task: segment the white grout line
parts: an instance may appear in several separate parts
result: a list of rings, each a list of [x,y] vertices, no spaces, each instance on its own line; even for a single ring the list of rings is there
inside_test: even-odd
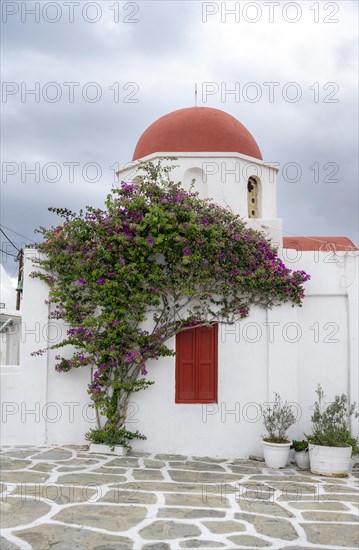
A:
[[[170,483],[178,486],[179,491],[154,491],[142,487],[139,492],[153,494],[156,498],[156,504],[145,504],[137,503],[136,506],[147,509],[147,515],[142,521],[126,531],[110,531],[102,528],[71,524],[52,519],[60,511],[74,506],[86,506],[89,501],[60,504],[41,497],[37,499],[50,505],[49,512],[32,522],[3,530],[4,537],[24,550],[30,550],[31,546],[15,536],[22,529],[29,529],[46,523],[85,529],[93,532],[130,538],[134,543],[134,550],[140,550],[143,544],[165,542],[174,550],[178,549],[179,542],[192,538],[226,543],[226,548],[242,548],[227,538],[237,535],[251,535],[272,544],[271,549],[281,549],[294,545],[299,547],[303,545],[315,549],[324,545],[307,543],[305,529],[301,526],[316,523],[341,526],[358,525],[353,522],[341,522],[310,520],[303,519],[303,512],[322,512],[328,514],[358,515],[358,511],[352,503],[340,500],[341,496],[355,496],[354,492],[345,492],[345,488],[357,490],[358,480],[353,477],[337,480],[330,478],[318,478],[312,474],[307,475],[295,468],[282,471],[268,470],[261,462],[252,467],[247,461],[234,463],[230,460],[216,462],[191,456],[186,456],[186,462],[204,463],[212,465],[213,469],[205,470],[171,467],[169,463],[184,461],[175,457],[164,459],[156,458],[156,453],[126,457],[137,460],[137,465],[121,465],[121,457],[89,455],[84,449],[57,446],[37,448],[19,447],[13,448],[7,447],[0,454],[5,457],[7,452],[35,451],[25,458],[6,456],[10,460],[30,462],[25,468],[5,471],[15,477],[18,472],[29,472],[47,477],[45,482],[26,483],[29,487],[58,484],[61,488],[74,487],[73,483],[57,483],[62,476],[90,475],[100,480],[104,474],[94,471],[103,467],[122,469],[126,472],[111,473],[105,474],[114,477],[125,478],[127,483],[135,484],[150,483]],[[239,477],[237,481],[217,481],[217,486],[221,483],[231,488],[256,485],[267,488],[273,486],[273,503],[292,514],[290,518],[274,514],[245,510],[238,501],[236,492],[228,493],[224,496],[231,507],[223,508],[214,506],[166,505],[165,495],[188,494],[199,497],[201,492],[180,491],[184,486],[199,487],[212,482],[174,481],[169,473],[170,469],[175,471],[207,474],[209,478],[215,474],[228,474]],[[280,483],[292,484],[306,489],[305,485],[312,485],[315,478],[316,490],[313,499],[330,498],[331,494],[324,490],[334,485],[337,489],[333,496],[347,508],[343,510],[323,510],[312,508],[296,509],[288,503],[295,500],[295,494],[287,493],[288,501],[278,500],[281,495]],[[162,521],[194,525],[199,529],[200,535],[192,537],[180,537],[176,539],[155,541],[141,538],[140,531],[153,523],[153,521]],[[287,521],[298,534],[298,538],[291,541],[284,540],[259,534],[252,523],[244,519],[236,520],[235,513],[244,513],[246,517],[257,516],[269,519]],[[184,508],[217,510],[226,514],[221,518],[210,517],[194,518],[157,518],[159,508]],[[220,534],[213,534],[203,523],[212,521],[219,522],[230,520],[235,521],[246,527],[245,531]],[[129,507],[134,505],[126,502],[116,503],[98,501],[112,490],[116,492],[116,480],[99,483],[95,500],[90,502],[92,506],[108,506],[119,505]],[[94,458],[95,464],[84,464],[80,470],[59,473],[58,469],[76,459],[85,461]],[[66,459],[53,461],[37,455],[56,450],[66,450],[72,455]],[[135,479],[136,470],[146,472],[153,470],[160,473],[163,479]],[[29,469],[43,462],[54,463],[54,469],[47,473]],[[165,464],[160,468],[145,467],[144,460],[160,460]],[[253,469],[253,473],[232,472],[232,467],[242,467],[248,470]],[[19,499],[19,495],[12,495],[9,489],[2,494],[2,499],[9,497]],[[125,490],[125,482],[119,481],[118,490]],[[339,550],[338,547],[326,545],[327,550]],[[80,489],[89,486],[77,484],[75,488]],[[28,500],[36,500],[36,496],[27,495]],[[288,482],[287,477],[299,478],[299,481],[292,480]],[[118,465],[109,464],[119,458]],[[252,478],[259,475],[263,478],[258,480]],[[308,490],[304,496],[313,495]],[[222,470],[216,470],[216,465],[221,466]],[[302,500],[311,504],[313,500]],[[79,453],[87,456],[78,457]],[[248,501],[256,502],[258,498]],[[327,500],[323,502],[334,502]]]

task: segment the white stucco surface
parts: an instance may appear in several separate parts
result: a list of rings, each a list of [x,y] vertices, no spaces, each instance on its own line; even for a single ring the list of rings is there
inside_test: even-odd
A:
[[[130,430],[138,430],[147,436],[147,440],[134,443],[134,448],[148,451],[226,457],[246,457],[250,454],[260,454],[263,429],[260,405],[273,399],[274,391],[297,406],[298,420],[288,434],[294,438],[303,438],[310,430],[311,407],[315,399],[315,389],[318,382],[322,383],[329,401],[338,393],[349,393],[351,400],[358,400],[358,252],[300,252],[280,249],[286,265],[293,269],[303,269],[312,276],[306,287],[306,297],[302,308],[284,305],[269,311],[253,307],[249,317],[233,326],[219,326],[218,358],[218,404],[175,404],[175,357],[163,358],[148,365],[148,377],[156,383],[145,391],[134,394],[127,425]],[[47,286],[39,280],[30,278],[32,250],[27,250],[26,255],[22,306],[21,364],[10,372],[3,367],[1,372],[2,412],[2,444],[81,444],[85,442],[84,435],[93,424],[94,411],[89,407],[87,388],[90,377],[89,368],[58,374],[54,369],[56,351],[50,351],[40,356],[30,356],[32,352],[57,341],[65,335],[65,327],[58,322],[48,320]],[[277,218],[275,177],[276,169],[259,161],[253,161],[262,169],[260,181],[261,218],[249,222],[261,226],[268,222],[268,232],[277,244],[282,246],[282,220]],[[246,179],[221,181],[217,172],[197,182],[203,196],[208,196],[246,217]],[[182,154],[172,179],[189,181],[191,177],[202,173],[204,162],[219,166],[223,162],[227,163],[250,161],[236,154],[202,154]],[[127,168],[119,174],[123,180],[132,168]],[[248,176],[255,174],[254,168],[248,170]]]

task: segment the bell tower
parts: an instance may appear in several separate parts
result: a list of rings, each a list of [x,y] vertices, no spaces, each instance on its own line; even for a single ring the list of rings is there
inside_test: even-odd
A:
[[[251,133],[237,119],[221,110],[205,107],[191,107],[178,110],[163,116],[151,124],[143,133],[139,139],[134,152],[132,165],[118,172],[119,179],[125,179],[136,172],[136,165],[141,161],[157,162],[159,158],[176,157],[176,161],[168,161],[177,166],[171,174],[171,178],[182,183],[188,190],[195,179],[195,188],[202,198],[212,198],[217,204],[230,209],[241,216],[253,229],[264,231],[272,240],[276,246],[283,247],[282,220],[276,217],[276,178],[278,169],[273,165],[264,162],[259,147]]]

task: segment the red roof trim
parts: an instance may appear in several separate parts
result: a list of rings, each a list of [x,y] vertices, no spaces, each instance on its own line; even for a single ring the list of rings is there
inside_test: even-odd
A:
[[[354,243],[347,237],[305,237],[301,236],[299,237],[283,237],[283,248],[292,249],[299,251],[323,251],[323,252],[332,250],[343,251],[358,250]]]

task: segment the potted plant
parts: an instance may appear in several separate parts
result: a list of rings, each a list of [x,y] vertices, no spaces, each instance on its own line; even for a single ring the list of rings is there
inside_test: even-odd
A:
[[[287,435],[287,431],[291,425],[295,423],[295,417],[290,405],[286,402],[283,405],[279,394],[275,392],[275,401],[263,410],[264,426],[267,432],[263,440],[264,457],[267,467],[272,468],[284,468],[288,461],[289,454],[291,443],[288,439]]]
[[[300,440],[293,440],[291,447],[295,452],[295,459],[297,466],[301,469],[308,469],[310,465],[309,455],[308,450],[309,450],[308,441],[306,440],[298,441]]]
[[[91,429],[86,435],[86,440],[90,441],[89,450],[90,453],[96,453],[111,454],[119,456],[123,456],[131,449],[131,445],[129,444],[129,440],[134,439],[146,439],[146,437],[138,432],[131,432],[123,428],[119,429],[114,425],[111,424],[103,428]]]
[[[356,403],[350,404],[348,396],[344,394],[340,395],[336,395],[333,402],[326,406],[324,404],[324,391],[319,383],[316,392],[318,398],[314,405],[314,411],[311,418],[312,422],[312,434],[308,436],[310,461],[311,472],[315,474],[340,477],[347,477],[350,466],[351,457],[359,454],[358,440],[350,434],[350,422],[352,417],[357,418],[359,415],[356,409]]]

